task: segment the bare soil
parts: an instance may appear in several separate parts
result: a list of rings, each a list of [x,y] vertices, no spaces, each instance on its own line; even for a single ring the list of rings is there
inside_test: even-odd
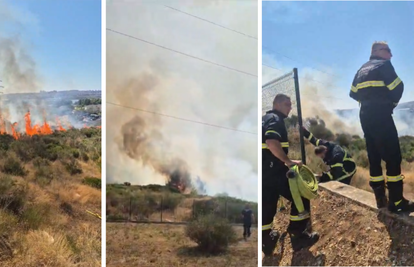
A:
[[[258,247],[257,228],[252,228],[252,236],[245,242],[242,237],[243,227],[235,227],[241,239],[234,245],[230,246],[227,252],[217,255],[208,255],[198,252],[196,248],[198,245],[185,236],[185,225],[159,224],[108,223],[107,222],[106,238],[107,240],[106,250],[107,267],[154,266],[198,266],[209,267],[232,266],[236,267],[240,266],[255,267],[258,265]]]
[[[409,266],[414,266],[414,228],[387,216],[382,212],[375,212],[359,205],[350,200],[331,195],[327,191],[322,191],[319,198],[312,202],[312,224],[313,230],[319,232],[320,236],[318,243],[307,249],[294,253],[291,247],[289,236],[280,239],[272,257],[264,257],[262,266],[350,266],[392,266],[396,265]],[[285,233],[289,219],[289,209],[276,215],[275,220],[275,227],[281,234]]]

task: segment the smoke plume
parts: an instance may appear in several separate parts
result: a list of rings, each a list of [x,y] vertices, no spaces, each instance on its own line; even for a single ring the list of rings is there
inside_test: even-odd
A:
[[[130,182],[134,184],[164,183],[173,177],[179,177],[180,182],[191,180],[193,186],[197,187],[196,176],[203,177],[206,192],[211,195],[225,191],[234,196],[257,201],[257,135],[226,130],[172,118],[167,116],[183,118],[257,133],[257,78],[229,70],[147,44],[107,30],[107,102],[107,142],[108,182]],[[251,73],[257,74],[257,41],[198,20],[160,5],[141,3],[128,4],[122,3],[108,4],[107,27],[179,51]],[[257,1],[246,1],[243,5],[225,1],[203,2],[183,2],[170,1],[165,4],[236,30],[257,36],[257,12]]]

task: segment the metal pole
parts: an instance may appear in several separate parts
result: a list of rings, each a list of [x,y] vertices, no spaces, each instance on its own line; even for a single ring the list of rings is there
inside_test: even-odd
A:
[[[129,221],[131,221],[132,213],[132,196],[130,193],[130,198],[129,213]]]
[[[294,75],[294,79],[296,96],[298,113],[298,120],[300,137],[301,149],[302,161],[306,166],[306,155],[304,142],[304,138],[302,130],[302,126],[303,124],[302,119],[300,93],[299,84],[298,73],[298,69],[296,68],[293,69]]]
[[[161,222],[162,222],[163,208],[163,197],[161,194],[161,214],[160,212]]]

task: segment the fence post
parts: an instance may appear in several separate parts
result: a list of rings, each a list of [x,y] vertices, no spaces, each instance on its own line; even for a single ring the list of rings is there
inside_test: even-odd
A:
[[[304,142],[304,138],[302,130],[302,126],[303,124],[302,119],[300,93],[299,86],[298,69],[296,68],[293,69],[294,74],[294,78],[296,97],[297,102],[298,118],[299,129],[300,139],[301,148],[302,160],[303,164],[306,164],[306,156]]]
[[[130,194],[130,201],[129,205],[130,203],[129,208],[129,221],[131,221],[132,215],[132,197]]]
[[[161,213],[160,211],[161,223],[163,221],[163,217],[162,219],[163,213],[163,197],[161,194]]]
[[[192,219],[196,218],[195,217],[195,201],[193,198],[192,209]]]
[[[225,204],[225,218],[228,219],[228,209],[227,205],[228,201],[226,199]]]

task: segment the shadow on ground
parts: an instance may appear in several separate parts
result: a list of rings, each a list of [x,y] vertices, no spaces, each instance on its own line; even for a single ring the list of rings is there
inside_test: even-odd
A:
[[[414,226],[406,224],[399,220],[396,220],[397,215],[390,217],[388,212],[384,210],[379,211],[377,218],[382,223],[383,223],[389,236],[391,243],[388,252],[388,257],[392,265],[403,266],[414,266]],[[397,216],[405,217],[404,220],[412,220],[414,219],[407,214],[402,214]]]
[[[300,251],[292,253],[292,257],[290,261],[292,266],[324,266],[326,259],[325,255],[321,254],[314,256],[312,252],[307,249],[303,249]],[[275,249],[273,257],[264,257],[262,266],[279,266],[284,255],[285,247],[285,241],[287,236],[285,231],[281,236]]]

